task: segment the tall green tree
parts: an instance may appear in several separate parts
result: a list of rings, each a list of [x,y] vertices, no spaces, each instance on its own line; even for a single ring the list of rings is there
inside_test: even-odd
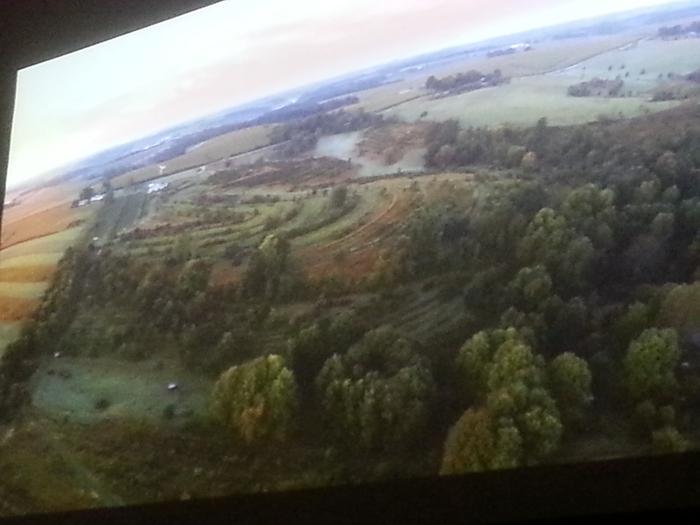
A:
[[[363,339],[342,356],[336,354],[326,362],[316,380],[320,401],[327,423],[334,434],[341,442],[366,450],[387,450],[408,445],[420,437],[427,425],[435,389],[432,375],[424,359],[417,354],[410,343],[386,326],[367,333]]]
[[[565,291],[574,291],[584,286],[590,276],[590,271],[596,255],[593,245],[588,237],[577,233],[568,223],[567,218],[550,208],[542,208],[528,225],[525,235],[520,243],[518,253],[522,262],[527,265],[543,265],[550,274],[558,288]]]
[[[652,328],[644,331],[641,335],[631,342],[623,363],[625,383],[628,393],[634,403],[650,400],[656,404],[662,404],[667,401],[674,399],[678,389],[678,382],[676,374],[680,353],[677,334],[674,329],[660,329]]]
[[[229,369],[222,374],[213,389],[211,400],[211,414],[232,432],[235,437],[249,444],[263,440],[282,441],[289,437],[296,423],[298,407],[297,387],[292,372],[286,367],[282,357],[275,355],[269,355]]]
[[[547,372],[549,389],[557,403],[560,412],[565,423],[577,425],[584,419],[585,411],[592,401],[592,375],[587,362],[569,351],[559,355],[549,363]]]

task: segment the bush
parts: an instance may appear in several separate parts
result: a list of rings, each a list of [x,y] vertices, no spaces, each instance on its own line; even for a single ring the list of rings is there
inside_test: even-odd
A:
[[[346,202],[348,193],[347,190],[347,186],[341,185],[333,188],[330,195],[330,204],[331,208],[338,208],[340,209],[344,207]]]
[[[248,444],[262,440],[284,441],[293,430],[298,409],[297,388],[292,372],[286,366],[281,356],[270,355],[230,368],[221,375],[214,388],[211,401],[211,412],[216,419],[230,429],[236,437]]]

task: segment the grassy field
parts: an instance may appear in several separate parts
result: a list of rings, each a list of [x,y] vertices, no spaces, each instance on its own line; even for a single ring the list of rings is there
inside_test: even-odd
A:
[[[170,174],[196,166],[207,164],[220,159],[241,154],[261,147],[269,145],[269,133],[271,126],[265,125],[241,129],[214,138],[194,146],[189,149],[182,155],[163,163],[166,167],[163,172],[164,175]],[[157,177],[160,173],[158,165],[152,165],[115,177],[112,181],[113,187],[121,187]]]
[[[0,267],[6,267],[12,259],[21,256],[40,254],[51,254],[58,253],[62,254],[68,246],[72,244],[83,232],[83,228],[76,227],[19,244],[0,250]]]
[[[632,47],[611,51],[582,62],[571,68],[558,74],[573,83],[588,80],[594,77],[612,79],[619,75],[625,83],[625,90],[632,90],[636,92],[646,92],[655,87],[659,84],[659,75],[663,76],[665,81],[669,73],[680,75],[685,75],[700,68],[700,39],[664,40],[653,39],[641,41]]]
[[[171,363],[155,361],[128,362],[107,358],[65,358],[58,360],[48,357],[42,364],[34,377],[33,394],[33,404],[38,408],[67,418],[72,421],[90,423],[103,419],[122,417],[162,421],[165,408],[173,405],[178,420],[205,412],[211,383],[201,377],[192,374]],[[102,410],[96,409],[95,405],[100,399],[109,404]],[[179,388],[170,392],[166,386],[176,382]]]
[[[605,38],[570,39],[558,42],[547,42],[540,45],[536,44],[531,52],[489,58],[484,56],[470,58],[432,69],[428,73],[408,75],[403,81],[382,86],[359,93],[360,102],[351,107],[361,107],[368,111],[380,111],[419,96],[425,96],[429,94],[424,88],[426,79],[429,74],[441,77],[473,69],[489,72],[499,68],[505,76],[514,77],[539,75],[569,67],[599,54],[612,51],[640,37],[636,33]],[[417,105],[424,103],[426,99],[422,98],[409,103]]]
[[[23,267],[31,268],[29,267],[55,265],[60,260],[63,255],[63,252],[54,251],[56,252],[49,252],[21,255],[6,259],[0,259],[0,269],[13,269]]]
[[[426,118],[439,121],[454,118],[458,119],[464,126],[496,126],[508,124],[518,126],[532,126],[540,117],[546,117],[551,125],[569,125],[593,121],[602,115],[610,117],[632,117],[655,111],[660,111],[675,106],[678,102],[650,102],[646,96],[623,98],[589,97],[568,97],[567,89],[571,82],[564,77],[551,75],[514,79],[508,84],[434,100],[421,100],[407,103],[387,111],[387,115],[394,115],[405,121],[419,121],[424,110],[428,113]]]
[[[0,322],[0,356],[1,356],[8,344],[13,341],[18,337],[21,326],[21,322]]]
[[[348,106],[345,110],[349,110],[362,108],[367,111],[372,112],[381,111],[389,107],[426,94],[426,92],[423,88],[424,82],[406,80],[398,83],[394,83],[370,89],[362,92],[357,95],[360,100],[355,104]]]
[[[607,37],[577,38],[541,43],[534,43],[531,51],[493,57],[481,57],[468,60],[458,65],[452,65],[436,72],[435,76],[441,76],[471,69],[487,72],[500,69],[505,76],[514,77],[540,75],[565,68],[596,56],[601,56],[637,40],[641,35],[634,33]]]
[[[400,104],[385,111],[386,115],[395,116],[404,121],[415,122],[424,118],[431,120],[459,119],[466,126],[531,125],[540,117],[546,117],[553,125],[571,125],[596,120],[599,116],[628,118],[673,107],[674,102],[650,103],[651,91],[666,81],[668,73],[685,74],[700,68],[700,39],[665,41],[654,39],[639,39],[639,35],[624,35],[613,38],[579,40],[573,39],[557,43],[546,43],[532,51],[499,57],[472,59],[433,73],[437,77],[471,69],[490,71],[497,68],[513,78],[509,84],[438,99],[426,96]],[[624,81],[625,98],[587,97],[571,97],[566,94],[569,86],[596,77],[614,80],[619,74]],[[425,76],[378,89],[367,96],[378,98],[404,90],[421,91]]]

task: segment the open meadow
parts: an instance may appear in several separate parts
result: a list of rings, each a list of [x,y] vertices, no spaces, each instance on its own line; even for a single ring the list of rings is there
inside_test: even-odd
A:
[[[170,160],[135,170],[113,178],[112,183],[115,189],[153,179],[163,175],[167,175],[208,164],[219,160],[237,156],[270,145],[269,136],[270,126],[261,125],[233,131],[216,137],[188,148],[185,153]]]
[[[427,96],[396,105],[384,112],[388,116],[394,116],[406,121],[458,119],[463,125],[480,127],[501,125],[530,126],[543,116],[554,125],[570,125],[594,121],[599,118],[627,118],[664,110],[677,105],[678,101],[652,102],[653,90],[668,81],[668,74],[686,75],[700,67],[700,39],[687,39],[672,41],[637,39],[615,42],[610,48],[600,44],[574,58],[563,58],[567,48],[563,46],[545,51],[536,49],[521,54],[494,58],[490,61],[475,62],[469,66],[484,71],[500,68],[511,77],[510,83],[435,100]],[[566,91],[571,85],[595,78],[612,80],[619,76],[624,82],[622,97],[570,97]],[[526,69],[509,68],[507,61],[529,65]]]

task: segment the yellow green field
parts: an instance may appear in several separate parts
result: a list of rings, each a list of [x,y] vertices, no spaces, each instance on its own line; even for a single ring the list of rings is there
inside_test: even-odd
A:
[[[186,153],[162,164],[166,166],[162,174],[166,175],[196,166],[200,166],[227,157],[241,154],[264,146],[269,145],[269,132],[272,126],[266,125],[261,125],[234,131],[214,138],[189,148]],[[111,179],[113,186],[117,188],[151,179],[161,174],[157,164],[135,170]]]
[[[685,75],[700,68],[700,39],[662,40],[643,40],[628,48],[618,49],[596,56],[560,73],[572,83],[597,77],[607,79],[613,79],[619,75],[625,83],[625,90],[644,91],[655,88],[659,81],[660,74],[666,82],[668,74]]]
[[[551,125],[572,125],[596,120],[599,116],[614,117],[632,117],[655,111],[660,111],[675,106],[679,102],[650,102],[646,96],[622,98],[590,97],[569,97],[566,92],[570,82],[563,77],[547,76],[539,76],[513,79],[511,83],[433,100],[421,99],[401,105],[387,111],[386,115],[393,115],[408,122],[419,120],[423,112],[427,112],[426,118],[437,121],[456,118],[465,126],[485,126],[504,125],[531,126],[541,117],[546,117]]]
[[[19,322],[0,322],[0,356],[2,354],[9,343],[16,339],[19,334],[21,323]]]
[[[559,42],[551,42],[535,45],[532,51],[490,58],[482,56],[470,58],[435,69],[431,69],[429,74],[441,77],[473,69],[485,72],[500,69],[505,76],[516,77],[539,75],[565,68],[603,53],[610,52],[639,38],[637,33],[604,38],[569,39]],[[406,101],[421,95],[429,95],[424,87],[427,73],[422,75],[413,75],[402,81],[364,91],[358,94],[360,102],[353,107],[361,107],[368,111],[380,111],[386,108]],[[412,103],[417,106],[426,102],[424,97]]]
[[[14,245],[0,251],[0,353],[18,335],[19,327],[22,321],[29,318],[38,305],[43,294],[47,287],[59,260],[70,245],[76,242],[85,229],[83,225]]]
[[[44,292],[47,286],[48,282],[0,282],[0,297],[16,297],[34,299],[40,298]]]

